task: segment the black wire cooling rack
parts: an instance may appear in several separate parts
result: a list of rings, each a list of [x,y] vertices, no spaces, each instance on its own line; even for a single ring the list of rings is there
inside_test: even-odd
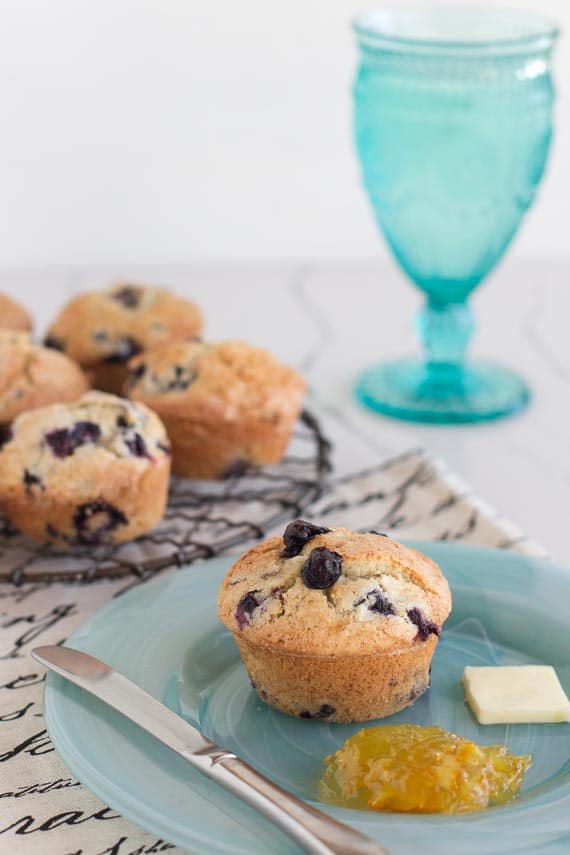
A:
[[[304,410],[295,428],[287,454],[279,464],[234,475],[221,482],[172,479],[167,509],[163,521],[148,534],[128,543],[110,547],[63,550],[34,543],[20,535],[5,518],[0,516],[0,580],[19,585],[25,582],[84,581],[133,575],[143,580],[168,567],[186,565],[198,559],[212,557],[241,544],[260,538],[281,522],[301,515],[304,509],[320,496],[326,476],[331,468],[331,445],[324,435],[317,418]]]

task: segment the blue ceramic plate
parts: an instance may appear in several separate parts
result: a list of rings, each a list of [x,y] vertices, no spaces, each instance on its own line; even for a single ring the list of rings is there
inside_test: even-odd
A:
[[[460,681],[464,665],[547,663],[555,666],[566,691],[570,693],[570,651],[568,628],[570,573],[547,563],[509,553],[448,544],[414,543],[440,563],[452,586],[454,605],[433,662],[432,687],[413,707],[385,721],[436,724],[484,744],[505,742],[513,752],[534,755],[521,797],[510,805],[459,817],[383,814],[322,806],[329,812],[384,843],[394,855],[458,853],[465,855],[524,853],[528,855],[568,855],[570,844],[570,724],[541,725],[479,726],[464,704]],[[224,558],[209,561],[137,588],[106,606],[70,637],[68,644],[104,659],[174,709],[198,724],[208,736],[237,753],[273,780],[313,803],[322,760],[360,727],[295,720],[267,708],[254,695],[230,634],[217,623],[215,603],[219,584],[231,561]],[[198,855],[290,855],[301,851],[259,815],[206,779],[134,725],[70,683],[50,673],[46,684],[45,710],[49,735],[72,773],[103,800],[140,826]]]

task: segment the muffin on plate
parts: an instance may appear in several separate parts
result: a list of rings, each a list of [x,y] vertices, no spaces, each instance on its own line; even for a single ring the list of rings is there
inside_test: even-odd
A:
[[[20,531],[33,539],[63,547],[116,544],[134,538],[152,528],[163,517],[167,496],[170,466],[170,451],[165,430],[157,415],[145,407],[114,396],[90,391],[75,403],[55,404],[22,414],[13,422],[11,439],[0,450],[0,504],[6,516]]]
[[[428,689],[430,665],[443,623],[451,610],[451,597],[447,581],[436,564],[426,556],[378,533],[357,533],[341,528],[329,529],[298,519],[288,525],[283,537],[274,537],[246,552],[232,567],[222,583],[218,599],[219,620],[232,632],[253,685],[263,702],[294,717],[345,723],[386,717],[412,704]]]
[[[88,372],[93,385],[102,390],[119,394],[126,378],[126,363],[134,355],[159,344],[173,340],[197,338],[202,331],[202,315],[196,304],[157,287],[119,282],[101,291],[84,293],[71,300],[64,308],[49,329],[45,342],[47,346],[63,351]]]
[[[77,399],[89,389],[88,381],[78,365],[63,354],[50,349],[32,344],[27,334],[10,330],[0,329],[0,428],[5,432],[7,425],[22,412],[57,402],[71,401]]]
[[[24,331],[30,332],[32,328],[32,322],[30,317],[26,310],[12,298],[6,294],[0,293],[0,328]]]
[[[221,478],[250,466],[255,467],[277,462],[283,455],[288,444],[294,423],[299,415],[306,386],[304,379],[266,351],[238,341],[215,344],[196,342],[174,342],[148,352],[129,362],[129,376],[125,389],[131,399],[143,402],[156,411],[164,422],[172,444],[174,474],[189,478]]]

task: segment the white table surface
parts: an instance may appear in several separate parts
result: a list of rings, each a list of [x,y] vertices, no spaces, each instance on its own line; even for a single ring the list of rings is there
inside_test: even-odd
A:
[[[366,265],[329,266],[308,262],[304,265],[165,268],[143,268],[121,264],[111,269],[60,269],[0,273],[0,289],[18,298],[34,313],[40,333],[61,304],[74,293],[120,276],[167,285],[197,300],[205,312],[208,337],[214,340],[237,337],[265,347],[307,374],[310,385],[310,405],[335,443],[334,463],[340,473],[366,467],[389,455],[420,445],[443,459],[486,500],[548,549],[554,558],[570,566],[570,276],[570,262],[512,262],[507,259],[472,300],[478,323],[472,353],[494,358],[517,367],[531,384],[534,395],[530,408],[518,416],[482,425],[441,427],[400,422],[371,414],[355,402],[350,388],[359,369],[373,361],[417,351],[412,318],[421,298],[394,266]]]

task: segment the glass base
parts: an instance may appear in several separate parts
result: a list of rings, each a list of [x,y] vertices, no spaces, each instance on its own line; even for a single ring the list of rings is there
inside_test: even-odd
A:
[[[523,409],[529,402],[530,392],[524,381],[515,373],[505,368],[491,364],[469,363],[463,366],[447,365],[430,365],[419,360],[402,360],[396,362],[379,364],[364,371],[358,379],[355,389],[358,399],[369,408],[389,416],[410,421],[438,423],[464,423],[491,420],[515,413]]]

